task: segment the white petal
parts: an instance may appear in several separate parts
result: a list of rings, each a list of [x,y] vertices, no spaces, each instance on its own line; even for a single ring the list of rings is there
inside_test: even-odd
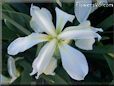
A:
[[[99,40],[99,35],[89,28],[89,29],[84,28],[86,29],[81,29],[77,28],[78,26],[72,28],[71,26],[71,30],[65,31],[60,34],[59,34],[58,38],[63,39],[90,39],[91,37],[98,38]],[[69,26],[69,28],[70,28],[70,27]],[[73,28],[74,28],[74,29],[73,30]],[[101,38],[101,37],[100,36],[100,38]]]
[[[57,66],[57,58],[56,60],[53,56],[50,62],[44,72],[46,75],[55,75],[54,71]]]
[[[39,20],[34,17],[36,16],[32,16],[32,18],[30,22],[30,26],[34,29],[35,32],[44,32],[43,29],[44,27],[39,23],[40,21]],[[45,8],[41,8],[41,11],[40,8],[36,7],[36,9],[40,10],[45,16],[48,20],[48,21],[52,22],[52,16],[50,12]]]
[[[89,38],[91,39],[79,39],[75,41],[75,45],[81,49],[86,50],[92,50],[93,48],[93,44],[95,43],[95,39],[93,38]]]
[[[44,45],[44,47],[40,50],[38,57],[36,57],[36,59],[34,60],[33,64],[32,64],[33,70],[32,73],[30,75],[34,75],[35,73],[37,73],[37,75],[36,78],[38,79],[39,75],[43,73],[49,64],[51,60],[55,50],[55,47],[56,47],[56,40],[54,39],[53,40],[45,45]],[[38,72],[38,73],[37,72]]]
[[[83,80],[86,75],[87,75],[88,71],[88,66],[85,56],[80,52],[72,47],[69,46],[69,45],[63,44],[65,45],[59,46],[59,47],[61,55],[62,60],[62,64],[67,73],[71,76],[70,77],[76,80]]]
[[[58,38],[65,39],[91,39],[91,37],[94,38],[98,38],[99,41],[101,38],[101,36],[97,33],[95,33],[99,31],[102,32],[104,31],[100,28],[96,28],[92,27],[91,28],[90,21],[86,21],[84,22],[83,22],[77,26],[71,26],[64,29],[64,31],[59,34]]]
[[[73,26],[67,27],[63,30],[65,31],[76,30],[80,29],[79,30],[83,29],[82,30],[90,29],[94,31],[95,32],[99,32],[97,31],[102,32],[103,32],[102,28],[96,28],[91,26],[90,21],[86,21],[81,23],[77,26]]]
[[[52,21],[52,16],[49,10],[45,8],[41,8],[41,12],[46,16],[49,21]]]
[[[16,78],[18,76],[15,64],[15,59],[10,56],[8,59],[8,63],[7,61],[8,65],[7,63],[8,68],[8,72],[11,78]]]
[[[104,29],[100,28],[91,27],[91,29],[95,32],[103,32],[103,30]]]
[[[84,30],[92,27],[89,26],[91,25],[90,22],[91,21],[86,21],[81,23],[77,26],[74,26],[66,27],[63,32],[73,30],[80,30],[80,29]]]
[[[103,32],[102,28],[98,28],[92,27],[90,21],[85,21],[79,24],[79,29],[88,29],[88,28],[94,31],[95,32]]]
[[[61,32],[65,25],[68,21],[72,22],[73,21],[75,17],[74,16],[63,11],[56,7],[55,9],[56,13],[56,20],[57,18],[56,25],[56,30],[59,32]]]
[[[77,38],[79,39],[75,41],[76,46],[82,49],[87,50],[91,50],[94,48],[92,47],[95,41],[95,38],[94,37],[90,37],[85,39],[81,39]],[[74,26],[65,28],[64,32],[65,31],[76,30],[85,30],[89,28],[89,30],[92,30],[94,34],[95,33],[99,31],[102,32],[104,31],[100,28],[95,28],[90,26],[90,21],[86,21],[84,22],[83,22],[79,25],[76,27]],[[98,35],[97,33],[96,35]]]
[[[47,41],[46,36],[47,38],[47,35],[35,33],[32,33],[31,35],[24,37],[22,37],[18,38],[11,43],[8,47],[8,54],[13,55],[15,55],[19,53],[19,52],[23,52],[28,49],[37,44],[44,41]]]
[[[32,17],[36,19],[35,21],[37,22],[38,27],[40,27],[40,29],[41,29],[45,32],[51,35],[55,36],[56,35],[55,30],[55,28],[53,24],[51,18],[50,20],[51,16],[50,12],[46,9],[44,8],[40,9],[39,7],[32,5],[31,6],[30,12]],[[36,24],[35,23],[35,25],[36,25]],[[34,25],[33,24],[33,26],[34,26]]]
[[[42,28],[43,28],[40,24],[39,22],[41,21],[39,21],[34,17],[32,17],[30,21],[30,25],[33,30],[37,33],[40,32],[44,32]]]
[[[91,4],[92,4],[92,0],[75,0],[75,14],[77,19],[80,23],[86,21],[91,11],[91,7],[92,9]]]

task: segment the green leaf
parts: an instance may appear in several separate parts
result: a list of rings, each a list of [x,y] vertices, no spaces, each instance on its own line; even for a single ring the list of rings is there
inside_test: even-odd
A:
[[[1,30],[7,34],[10,34],[10,31],[14,34],[18,36],[23,35],[25,34],[23,33],[18,29],[16,28],[18,27],[16,27],[9,22],[10,21],[4,20],[5,24],[5,26],[8,26],[6,27],[9,32],[6,33],[5,31],[7,29],[2,28],[4,29]],[[9,38],[9,40],[10,40],[10,39]]]
[[[68,83],[62,78],[57,74],[53,75],[55,76],[45,75],[43,74],[41,77],[45,79],[49,84],[54,85],[60,85],[58,84],[68,85]]]
[[[31,16],[26,15],[26,14],[14,11],[4,10],[2,10],[4,14],[5,14],[15,21],[21,25],[26,28],[31,28],[29,23],[31,18],[29,17]]]
[[[25,28],[19,24],[15,21],[13,20],[9,17],[3,13],[3,19],[5,19],[9,22],[16,27],[21,31],[27,35],[28,35],[32,32],[29,31]]]
[[[114,80],[112,80],[112,83],[111,81],[110,85],[114,85]]]
[[[97,46],[93,47],[93,50],[86,51],[82,50],[82,52],[90,53],[101,54],[114,53],[114,46],[112,45],[106,45],[102,46]]]
[[[108,55],[104,55],[105,58],[111,71],[113,75],[114,78],[114,59]]]
[[[104,36],[103,36],[101,40],[106,40],[110,39],[110,37]]]
[[[26,34],[26,35],[31,33],[29,32],[34,30],[31,29],[31,28],[29,23],[31,18],[29,18],[31,17],[23,13],[17,12],[10,6],[12,5],[7,4],[3,4],[3,11],[2,9],[3,15],[3,19],[4,19],[7,21],[4,23],[8,23],[5,25],[9,26],[7,27],[11,29],[15,32],[19,32],[20,29],[21,32],[19,33],[23,33],[22,32]],[[18,27],[18,31],[17,29]],[[29,30],[31,31],[28,31]]]
[[[36,57],[37,57],[41,49],[44,45],[44,43],[41,43],[37,45]]]
[[[17,37],[15,33],[14,33],[9,29],[7,27],[3,26],[2,29],[2,40],[11,40],[9,39]]]
[[[96,60],[100,60],[101,61],[105,60],[104,56],[102,54],[94,53],[88,53],[84,54],[86,57],[87,58],[95,61]]]
[[[57,69],[55,70],[56,74],[57,74],[63,78],[68,84],[71,84],[71,80],[69,75],[68,74],[64,69],[65,68],[61,67],[58,65]]]
[[[20,84],[31,84],[32,80],[33,80],[31,76],[30,75],[31,70],[32,72],[32,67],[31,66],[27,61],[23,60],[22,59],[19,63],[19,65],[23,67],[24,69],[22,73],[20,79],[21,77]]]
[[[10,5],[20,12],[27,13],[29,13],[29,9],[26,4],[22,3],[14,3],[16,4],[10,3]],[[20,5],[21,5],[21,6],[20,7]]]
[[[114,19],[114,14],[111,15],[100,23],[99,25],[98,23],[98,27],[104,28],[103,29],[103,30],[107,30],[109,28],[114,25],[113,17]]]
[[[57,46],[54,53],[53,57],[57,58],[55,59],[60,59],[61,57],[60,52],[58,46]]]
[[[20,79],[21,77],[20,83],[23,84],[30,84],[31,83],[33,79],[31,78],[33,77],[28,74],[32,71],[32,68],[30,64],[31,63],[26,62],[28,61],[22,60],[24,61],[21,60],[17,62],[19,63],[18,64],[24,68],[23,72],[22,73]],[[67,82],[57,74],[53,75],[55,76],[45,75],[43,74],[39,77],[44,79],[50,84],[67,84]]]
[[[82,83],[86,83],[84,84],[91,83],[96,83],[96,85],[99,81],[99,79],[91,74],[88,74]]]
[[[71,80],[69,76],[66,72],[62,67],[58,66],[55,71],[55,75],[53,76],[49,75],[45,75],[43,74],[42,73],[41,78],[45,79],[48,83],[49,84],[53,85],[57,85],[62,84],[63,85],[67,85],[71,84]]]
[[[4,3],[2,5],[2,9],[6,9],[10,11],[11,11],[15,10],[8,4]]]

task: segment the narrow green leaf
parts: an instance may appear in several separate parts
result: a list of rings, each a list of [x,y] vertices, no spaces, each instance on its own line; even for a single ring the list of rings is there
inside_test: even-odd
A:
[[[68,74],[64,69],[64,68],[58,65],[57,69],[55,71],[57,75],[58,73],[58,75],[62,77],[60,78],[62,78],[69,84],[71,84],[71,80],[69,75]]]
[[[40,76],[45,79],[49,84],[54,85],[52,84],[56,85],[63,84],[64,85],[68,85],[68,83],[62,78],[57,74],[53,75],[55,76],[51,76],[47,75],[49,76],[45,75]]]
[[[18,15],[24,16],[25,17],[29,19],[30,21],[30,16],[26,15],[26,14],[14,11],[6,10],[2,10],[4,14],[5,12],[8,13]]]
[[[113,17],[114,19],[114,14],[111,15],[100,23],[99,25],[98,23],[98,27],[104,28],[103,29],[103,30],[107,30],[109,28],[114,25]]]
[[[82,83],[86,83],[85,84],[89,83],[93,84],[91,83],[96,83],[96,85],[99,81],[99,79],[93,75],[92,74],[88,74]]]
[[[21,77],[20,84],[31,84],[32,80],[33,80],[31,76],[30,75],[31,70],[32,72],[32,67],[31,66],[27,61],[23,60],[22,59],[19,63],[19,65],[23,67],[24,69],[22,73],[20,79]]]
[[[12,38],[17,37],[15,33],[14,33],[9,29],[7,27],[3,26],[2,29],[2,40],[8,40]]]
[[[29,74],[32,70],[32,68],[30,64],[28,62],[24,60],[23,61],[21,60],[22,61],[18,62],[20,65],[21,66],[25,69],[24,70],[22,74],[21,75],[21,79],[20,83],[23,84],[30,84],[31,83],[33,79],[32,78]],[[55,76],[45,75],[43,74],[39,77],[44,79],[50,84],[67,84],[67,82],[57,74],[53,75]]]
[[[25,28],[30,29],[28,30],[33,31],[31,28],[29,23],[31,18],[29,17],[31,16],[28,16],[25,10],[27,9],[25,8],[29,9],[30,8],[25,7],[25,5],[20,3],[14,4],[9,3],[5,3],[4,5],[3,3],[3,7],[2,12],[12,19],[13,20]],[[16,9],[15,6],[20,8],[24,8],[25,9],[21,9],[25,12],[21,13],[23,12],[17,12],[14,10]],[[21,7],[20,7],[16,5],[20,5],[21,4]],[[15,9],[12,8],[14,6]],[[13,6],[12,7],[12,5],[13,5]],[[18,11],[18,10],[17,9],[17,11]],[[24,13],[25,13],[25,14],[24,15]]]
[[[27,7],[27,5],[23,3],[15,3],[17,4],[10,3],[10,5],[20,12],[27,13],[28,15],[29,11],[29,7]],[[20,5],[21,5],[21,6],[20,7]]]
[[[41,49],[44,45],[44,43],[41,43],[37,45],[36,57],[37,57]]]
[[[9,4],[3,3],[2,6],[3,9],[8,9],[6,10],[13,11],[14,10]]]
[[[105,58],[108,64],[111,71],[113,75],[114,78],[114,59],[108,55],[104,55]]]
[[[23,36],[23,35],[26,35],[24,33],[22,33],[23,32],[16,28],[18,28],[13,25],[9,21],[6,20],[4,20],[5,22],[4,22],[6,27],[5,29],[3,27],[2,30],[5,34],[10,34],[11,31],[14,35],[21,36],[22,35]],[[8,31],[5,30],[8,30]],[[6,32],[5,31],[6,31]],[[9,32],[8,32],[9,31]],[[10,39],[9,39],[10,40]]]
[[[33,30],[30,26],[30,21],[31,17],[29,15],[22,13],[14,11],[4,10],[2,10],[2,12],[16,22],[28,30],[32,32],[33,32]]]
[[[3,19],[5,19],[10,22],[10,23],[16,27],[21,31],[27,35],[28,35],[32,32],[29,31],[25,28],[13,20],[7,16],[8,15],[3,14]]]

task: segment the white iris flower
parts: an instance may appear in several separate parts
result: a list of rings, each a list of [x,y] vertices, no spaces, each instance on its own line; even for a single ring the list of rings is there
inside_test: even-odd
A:
[[[92,0],[75,0],[75,6],[74,10],[75,14],[76,17],[79,22],[79,23],[83,24],[84,22],[88,22],[87,18],[88,18],[91,12],[91,9],[93,9],[91,5],[88,6],[88,4],[92,4]],[[77,41],[75,41],[76,46],[77,46],[82,49],[87,50],[91,50],[92,49],[92,45],[93,45],[95,41],[94,37],[89,37],[89,39],[81,39]],[[92,30],[95,32],[99,31],[102,32],[104,31],[100,28],[96,28],[91,26]],[[104,1],[105,4],[106,2],[106,0],[100,0],[102,1],[99,1],[99,3],[103,3],[103,1]],[[80,4],[83,5],[85,5],[85,8],[84,6],[80,6]],[[99,39],[101,39],[99,35],[98,34]],[[78,2],[79,5],[77,5]],[[86,29],[85,27],[84,29]]]
[[[36,79],[43,73],[47,75],[53,75],[55,74],[54,71],[57,66],[57,59],[53,57],[55,50],[58,46],[61,56],[62,64],[67,73],[71,76],[70,77],[76,80],[83,80],[86,75],[87,75],[88,71],[88,64],[85,57],[83,53],[82,53],[76,49],[69,45],[69,41],[74,40],[76,40],[76,46],[82,49],[91,50],[92,50],[92,45],[94,45],[90,43],[96,41],[94,40],[89,40],[92,38],[98,38],[100,41],[101,37],[100,35],[96,33],[97,31],[97,30],[92,28],[89,21],[86,21],[82,23],[78,26],[73,26],[67,27],[63,30],[64,27],[67,22],[72,22],[75,17],[75,16],[69,14],[64,12],[58,8],[57,7],[55,8],[56,14],[56,30],[52,21],[52,16],[50,12],[45,8],[41,8],[41,10],[39,7],[32,5],[31,4],[30,13],[32,17],[30,24],[31,26],[35,32],[28,36],[18,38],[11,43],[8,48],[8,54],[13,55],[15,55],[19,53],[19,52],[23,52],[33,46],[42,42],[47,42],[44,46],[40,51],[39,54],[34,61],[32,65],[33,69],[32,73],[29,74],[32,75],[33,75],[37,73]],[[86,43],[86,46],[83,44]],[[41,33],[44,32],[46,33]]]

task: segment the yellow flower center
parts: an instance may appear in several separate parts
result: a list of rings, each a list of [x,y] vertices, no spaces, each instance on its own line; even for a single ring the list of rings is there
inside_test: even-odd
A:
[[[58,40],[57,41],[57,44],[60,45],[64,44],[65,42],[67,44],[71,41],[69,40],[65,40],[58,38],[58,35],[54,37],[50,35],[49,35],[45,38],[49,40],[47,41],[50,41],[54,39]]]

